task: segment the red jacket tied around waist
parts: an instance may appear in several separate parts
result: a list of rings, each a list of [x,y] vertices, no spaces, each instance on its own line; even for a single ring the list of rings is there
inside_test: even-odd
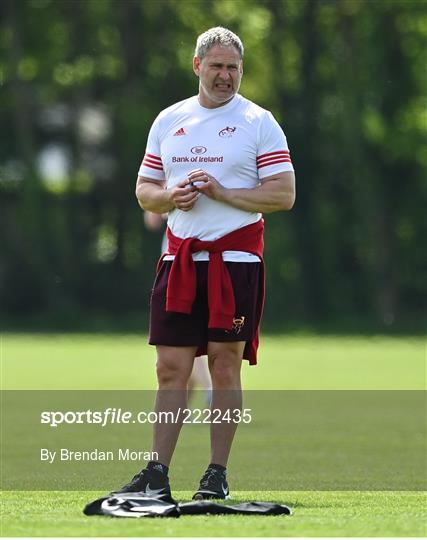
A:
[[[222,251],[242,251],[257,255],[261,260],[261,266],[258,303],[256,308],[257,320],[257,332],[252,342],[246,344],[243,357],[249,360],[251,364],[256,364],[256,355],[259,339],[259,324],[262,314],[264,299],[264,283],[263,242],[264,223],[262,219],[257,222],[232,232],[214,241],[205,241],[194,238],[181,239],[173,235],[169,228],[167,229],[168,247],[168,253],[175,256],[169,276],[166,297],[166,311],[190,314],[196,294],[197,282],[195,263],[191,254],[201,251],[209,251],[208,281],[209,328],[232,329],[235,312],[235,304],[233,287],[228,270],[222,258]],[[205,349],[199,349],[198,354],[207,354]],[[164,254],[159,262],[163,260]]]

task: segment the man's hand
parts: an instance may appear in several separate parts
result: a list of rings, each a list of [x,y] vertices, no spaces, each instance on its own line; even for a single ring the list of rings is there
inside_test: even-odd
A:
[[[136,195],[139,204],[144,210],[153,212],[157,214],[161,214],[170,212],[177,208],[183,211],[187,211],[191,210],[200,195],[197,189],[191,185],[188,179],[183,180],[171,189],[165,189],[164,182],[158,182],[138,175],[136,190]]]
[[[192,171],[188,174],[188,178],[189,182],[193,185],[196,190],[211,198],[215,200],[220,201],[224,199],[224,195],[225,189],[215,178],[207,173],[201,169],[197,169]]]
[[[192,185],[189,180],[184,180],[179,183],[168,191],[170,191],[170,199],[173,205],[178,209],[186,212],[192,209],[200,195],[198,189]]]

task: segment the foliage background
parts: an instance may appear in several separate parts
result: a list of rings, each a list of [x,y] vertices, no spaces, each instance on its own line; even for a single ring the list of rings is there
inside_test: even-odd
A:
[[[246,45],[245,70],[241,93],[273,112],[287,134],[297,175],[297,202],[292,212],[267,215],[266,257],[269,285],[264,327],[281,330],[307,328],[353,331],[420,331],[425,321],[426,291],[427,108],[426,91],[427,2],[420,0],[257,0],[3,0],[0,6],[0,114],[2,129],[0,152],[0,297],[4,326],[15,328],[90,329],[145,328],[149,295],[161,236],[147,231],[134,196],[134,183],[151,122],[162,108],[197,92],[197,82],[190,67],[196,36],[210,26],[223,25],[238,33]]]

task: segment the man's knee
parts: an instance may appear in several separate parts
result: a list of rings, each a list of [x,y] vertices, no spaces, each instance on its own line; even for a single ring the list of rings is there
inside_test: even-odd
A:
[[[156,365],[156,372],[158,381],[160,385],[168,384],[179,381],[182,375],[179,370],[175,365],[169,363],[166,359],[162,358],[158,358]]]
[[[214,389],[232,389],[239,388],[240,384],[240,373],[230,366],[222,363],[217,362],[212,365],[211,372],[212,381]]]
[[[156,367],[157,378],[160,386],[167,386],[172,385],[177,388],[185,388],[192,370],[191,355],[188,357],[180,352],[178,353],[175,348],[163,347],[158,353]]]
[[[209,351],[209,364],[213,385],[216,388],[240,388],[240,374],[242,358],[242,352],[239,347],[231,346],[235,344],[227,344],[225,343],[211,348]]]

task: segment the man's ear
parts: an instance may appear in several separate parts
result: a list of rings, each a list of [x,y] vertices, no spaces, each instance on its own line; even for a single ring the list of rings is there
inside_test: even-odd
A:
[[[243,74],[243,60],[241,60],[240,65],[240,73]]]
[[[195,56],[193,59],[193,70],[197,77],[200,73],[200,65],[201,61],[199,57]]]

